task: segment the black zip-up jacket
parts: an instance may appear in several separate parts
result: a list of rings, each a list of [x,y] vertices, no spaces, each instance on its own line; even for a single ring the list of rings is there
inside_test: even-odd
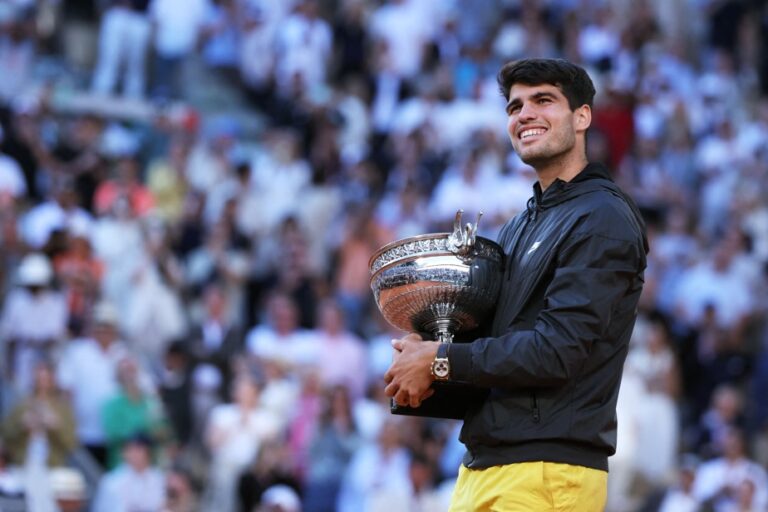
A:
[[[460,438],[467,448],[463,463],[472,469],[528,461],[560,462],[605,470],[616,446],[616,405],[623,366],[636,316],[648,248],[642,219],[633,201],[614,184],[604,166],[591,163],[569,183],[557,179],[543,193],[537,183],[527,209],[506,224],[498,237],[506,255],[504,281],[489,337],[450,345],[448,356],[451,366],[451,379],[490,389],[486,400],[468,409]]]

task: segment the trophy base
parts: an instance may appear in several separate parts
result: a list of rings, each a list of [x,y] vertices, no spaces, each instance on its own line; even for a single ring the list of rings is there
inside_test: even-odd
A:
[[[432,386],[435,392],[432,396],[422,402],[420,406],[415,408],[404,406],[400,406],[391,401],[390,406],[391,413],[397,415],[440,418],[447,419],[458,419],[463,420],[469,408],[476,406],[484,401],[488,393],[487,389],[478,388],[469,384],[446,381],[448,382],[435,382]]]

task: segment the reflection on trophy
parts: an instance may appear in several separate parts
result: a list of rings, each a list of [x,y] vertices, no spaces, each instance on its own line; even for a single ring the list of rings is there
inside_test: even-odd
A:
[[[428,333],[441,342],[453,342],[460,334],[474,330],[493,312],[500,290],[503,273],[503,249],[493,241],[477,236],[477,227],[482,214],[478,215],[476,223],[462,226],[461,218],[463,212],[458,210],[452,232],[420,235],[399,240],[382,247],[370,258],[371,286],[377,305],[385,319],[396,328],[411,332]],[[435,394],[416,409],[392,404],[392,413],[426,416],[462,418],[465,410],[475,401],[482,400],[485,392],[466,384],[451,382],[435,383]]]

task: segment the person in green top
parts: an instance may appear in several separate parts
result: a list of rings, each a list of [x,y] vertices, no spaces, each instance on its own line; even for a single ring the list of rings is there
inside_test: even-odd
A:
[[[155,447],[160,447],[170,439],[170,429],[160,402],[158,398],[144,390],[140,384],[138,376],[138,368],[135,360],[131,358],[125,358],[118,364],[117,377],[120,389],[117,395],[112,398],[106,403],[102,412],[102,418],[107,439],[108,459],[108,469],[115,468],[122,460],[122,449],[125,442],[139,435],[145,436],[151,440]]]

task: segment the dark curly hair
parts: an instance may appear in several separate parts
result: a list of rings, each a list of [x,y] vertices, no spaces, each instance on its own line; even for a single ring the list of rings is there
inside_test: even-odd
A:
[[[504,98],[508,98],[511,87],[518,83],[530,86],[534,85],[549,84],[558,87],[567,99],[571,110],[578,108],[585,104],[592,107],[595,91],[592,80],[583,68],[564,59],[522,59],[507,63],[502,67],[497,76],[500,91]]]

